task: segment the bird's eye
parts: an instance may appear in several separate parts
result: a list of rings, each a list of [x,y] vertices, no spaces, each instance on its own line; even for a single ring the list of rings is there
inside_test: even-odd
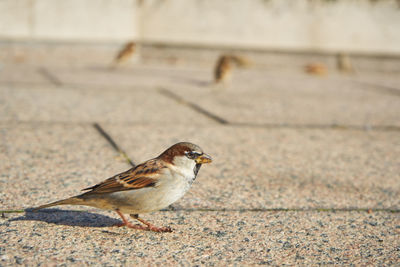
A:
[[[201,155],[201,153],[193,151],[189,151],[185,152],[186,156],[190,159],[195,159]]]

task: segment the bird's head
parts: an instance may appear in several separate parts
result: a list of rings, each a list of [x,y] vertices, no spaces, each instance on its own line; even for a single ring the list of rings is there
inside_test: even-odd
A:
[[[212,161],[211,157],[203,152],[201,148],[194,144],[187,142],[181,142],[176,144],[175,144],[162,153],[158,158],[164,161],[174,165],[177,167],[183,168],[194,169],[196,176],[199,169],[202,164],[211,163]]]

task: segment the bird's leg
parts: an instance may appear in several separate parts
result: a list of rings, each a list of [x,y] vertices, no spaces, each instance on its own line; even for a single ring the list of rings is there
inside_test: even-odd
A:
[[[118,210],[115,210],[122,219],[123,221],[123,223],[115,225],[115,226],[122,227],[120,226],[125,226],[129,228],[137,229],[142,230],[148,230],[148,228],[144,226],[140,225],[135,225],[129,222],[123,214],[117,209]]]
[[[156,232],[172,232],[172,229],[169,227],[158,227],[140,218],[139,218],[138,214],[131,214],[130,216],[135,219],[146,225],[148,230]]]

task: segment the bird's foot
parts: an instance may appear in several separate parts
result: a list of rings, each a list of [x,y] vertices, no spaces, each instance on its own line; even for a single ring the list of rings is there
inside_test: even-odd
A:
[[[119,223],[112,226],[118,227],[122,227],[125,226],[129,228],[141,230],[151,231],[156,232],[172,232],[172,229],[169,227],[159,227],[152,225],[145,225],[133,224],[129,222],[127,223]]]
[[[131,217],[137,220],[146,225],[149,231],[158,232],[172,232],[172,229],[169,227],[158,227],[154,225],[149,222],[145,221],[144,219],[140,218],[139,217],[137,214],[132,214]]]
[[[158,232],[172,232],[172,229],[169,227],[157,227],[153,225],[149,226],[147,226],[147,228],[149,231]]]
[[[131,217],[139,221],[145,225],[134,224],[130,223],[122,213],[118,210],[115,211],[119,214],[119,216],[122,218],[123,222],[115,225],[114,226],[120,227],[125,226],[129,228],[135,229],[142,230],[157,232],[172,232],[172,229],[169,227],[158,227],[140,218],[139,217],[137,214],[132,214]]]

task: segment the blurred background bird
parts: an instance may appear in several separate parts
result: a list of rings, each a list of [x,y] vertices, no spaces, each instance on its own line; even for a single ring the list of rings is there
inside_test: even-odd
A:
[[[214,80],[216,84],[224,84],[226,85],[230,80],[232,76],[232,72],[233,68],[234,65],[240,68],[245,68],[250,66],[251,64],[250,60],[246,57],[232,54],[228,55],[224,54],[219,57],[215,66],[214,73]]]
[[[229,80],[230,80],[232,72],[232,68],[231,57],[228,55],[221,55],[217,61],[217,63],[214,70],[214,79],[215,83],[225,83]]]
[[[349,56],[345,54],[341,53],[340,52],[337,56],[337,68],[340,72],[347,73],[352,73],[354,72],[354,68],[353,67]]]
[[[318,75],[322,76],[327,74],[327,69],[325,65],[321,63],[310,63],[305,66],[305,71],[310,74],[313,75]]]
[[[136,44],[133,42],[128,42],[118,53],[114,60],[112,65],[111,68],[114,69],[120,65],[127,62],[132,58],[136,51]]]

